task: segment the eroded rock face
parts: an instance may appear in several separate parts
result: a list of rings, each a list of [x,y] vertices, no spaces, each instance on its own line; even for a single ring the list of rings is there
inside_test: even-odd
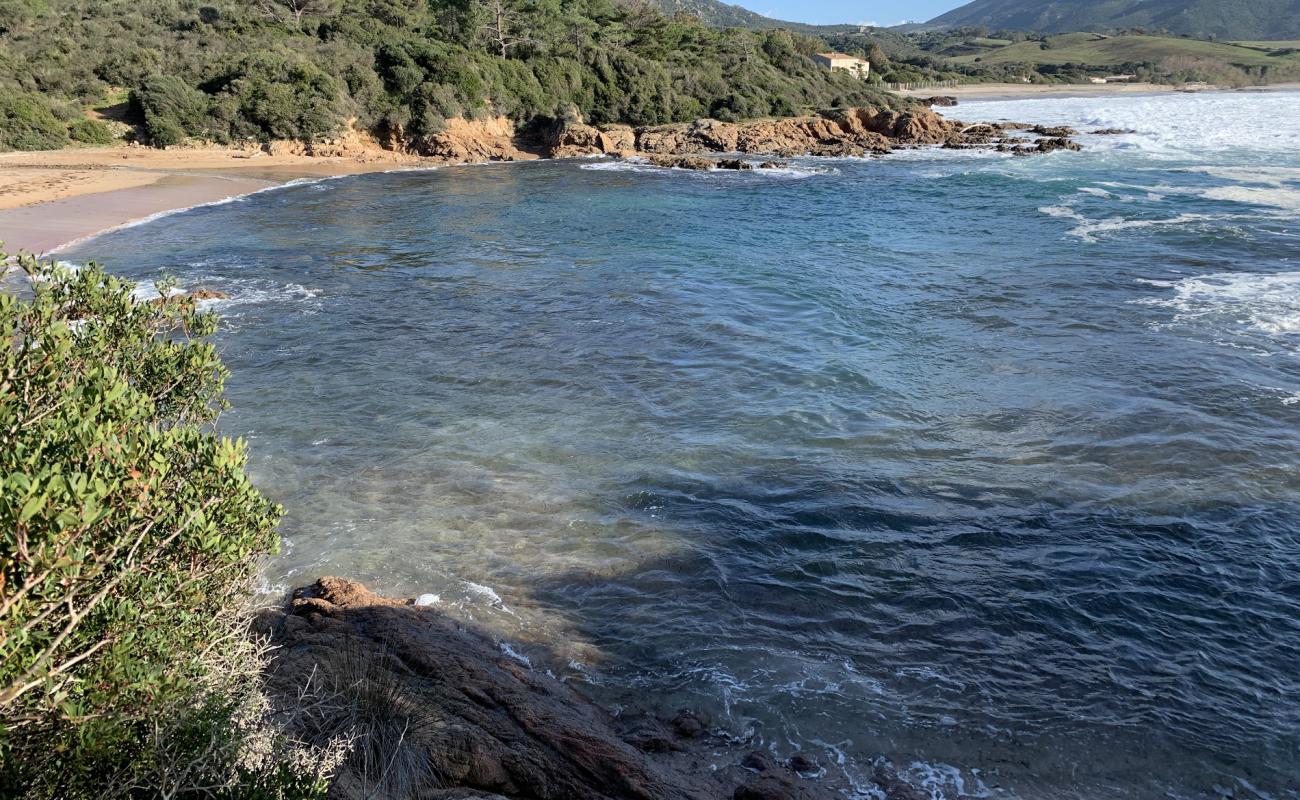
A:
[[[352,734],[354,749],[332,784],[330,797],[399,800],[502,798],[509,800],[713,800],[731,797],[794,799],[835,797],[829,789],[769,760],[760,769],[741,767],[738,759],[718,770],[711,761],[719,743],[708,721],[686,710],[665,723],[653,718],[617,721],[566,685],[509,657],[493,639],[429,607],[380,597],[356,582],[324,577],[311,586],[297,591],[286,609],[261,615],[256,626],[276,645],[264,684],[286,732],[321,745],[342,734]]]
[[[554,158],[563,158],[596,154],[615,155],[635,152],[636,138],[633,127],[625,125],[595,126],[579,122],[558,126],[550,133],[547,143],[547,156]]]
[[[521,148],[513,123],[504,116],[483,120],[448,119],[444,130],[438,133],[413,139],[406,144],[406,148],[419,155],[452,163],[467,163],[487,161],[508,161],[534,159],[537,155]]]

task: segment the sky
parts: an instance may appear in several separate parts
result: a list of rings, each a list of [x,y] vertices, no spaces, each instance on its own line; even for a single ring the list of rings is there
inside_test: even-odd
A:
[[[855,23],[887,26],[909,21],[924,21],[964,4],[968,0],[725,0],[773,18],[815,24]]]

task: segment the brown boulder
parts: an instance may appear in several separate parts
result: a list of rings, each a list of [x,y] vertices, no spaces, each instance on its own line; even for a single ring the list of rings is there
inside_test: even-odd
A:
[[[612,718],[565,685],[506,656],[494,640],[432,609],[379,597],[355,582],[327,577],[297,592],[287,610],[262,616],[257,626],[275,645],[265,677],[266,691],[287,733],[320,746],[349,733],[354,747],[332,783],[331,798],[385,797],[394,800],[496,796],[542,800],[585,798],[592,800],[713,800],[726,791],[716,775],[687,775],[626,743],[616,734]]]

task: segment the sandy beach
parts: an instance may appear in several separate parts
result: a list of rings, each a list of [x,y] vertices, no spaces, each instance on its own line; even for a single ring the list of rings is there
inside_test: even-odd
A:
[[[1162,84],[1136,82],[1132,83],[1088,84],[1043,84],[999,83],[977,84],[947,88],[918,89],[901,91],[901,95],[911,97],[932,97],[938,95],[955,97],[959,100],[1001,100],[1045,98],[1092,97],[1112,95],[1159,94],[1185,91],[1282,91],[1300,88],[1300,84],[1292,83],[1234,89],[1222,89],[1208,85],[1191,89]]]
[[[375,149],[348,156],[329,157],[218,148],[156,149],[120,146],[112,147],[0,154],[0,238],[7,252],[27,251],[39,255],[86,236],[166,211],[219,201],[280,185],[295,179],[380,171],[421,163],[420,159]]]

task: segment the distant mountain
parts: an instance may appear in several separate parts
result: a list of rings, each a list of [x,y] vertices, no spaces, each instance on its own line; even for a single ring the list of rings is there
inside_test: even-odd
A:
[[[941,27],[984,26],[992,30],[1004,29],[1051,33],[1129,28],[1166,29],[1173,33],[1215,37],[1228,40],[1284,40],[1300,38],[1300,0],[976,0],[932,20],[927,25]]]
[[[652,0],[651,4],[660,8],[667,14],[685,13],[697,17],[707,24],[718,27],[736,27],[761,30],[782,27],[800,27],[799,25],[780,21],[762,15],[737,5],[728,4],[719,0]]]

